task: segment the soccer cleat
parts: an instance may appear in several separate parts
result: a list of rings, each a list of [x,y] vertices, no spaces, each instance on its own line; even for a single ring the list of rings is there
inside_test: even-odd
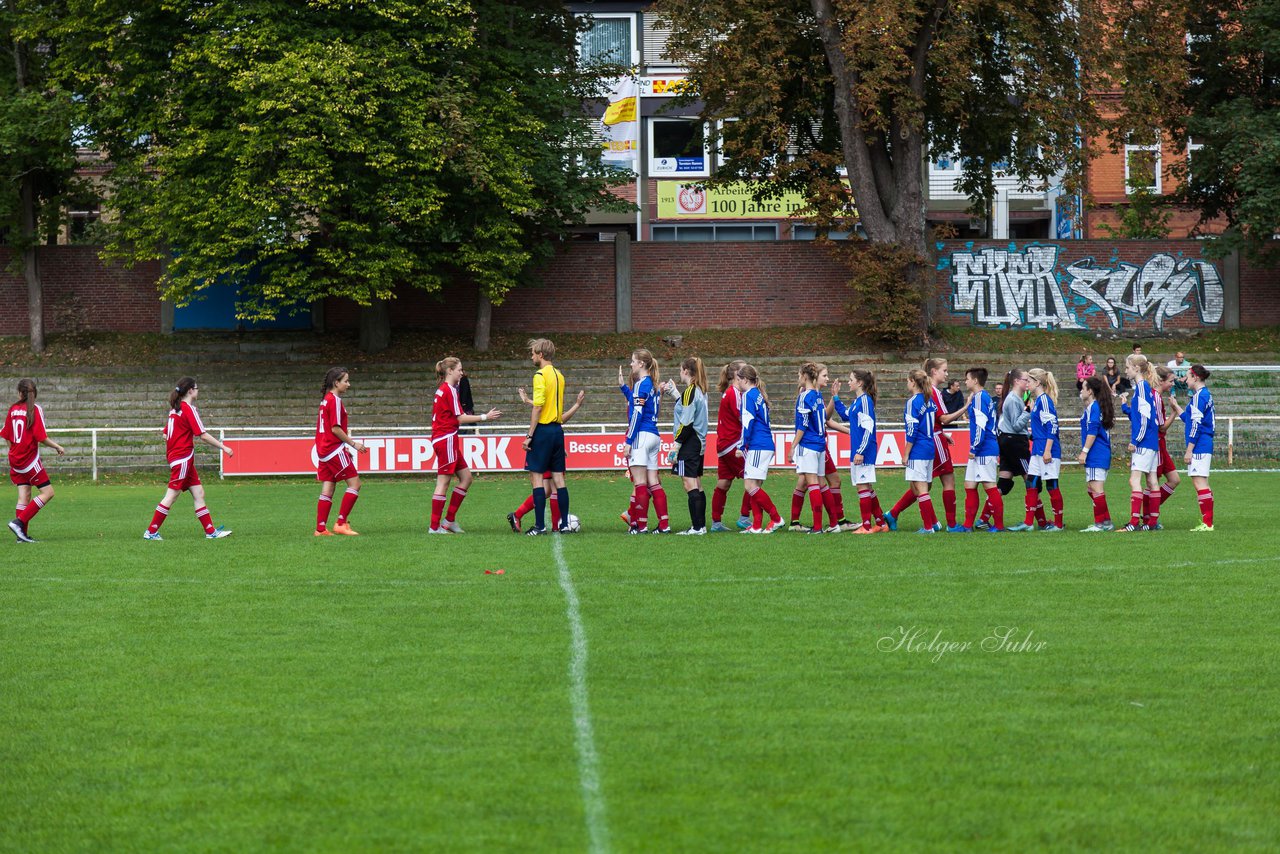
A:
[[[1215,527],[1207,524],[1202,521],[1200,524],[1190,530],[1190,532],[1214,532]]]
[[[332,532],[326,529],[322,529],[314,531],[314,536],[319,537],[328,537],[333,536]]]
[[[445,520],[441,523],[441,527],[451,532],[452,533],[461,534],[466,532],[454,521]]]
[[[921,534],[933,534],[938,533],[938,529],[933,527],[927,528],[922,527],[914,533]]]
[[[446,535],[452,533],[446,529],[440,527],[438,528],[429,528],[428,533],[430,535]]]
[[[1004,528],[991,527],[989,526],[987,530],[988,533],[993,534],[1004,533],[1008,530]]]
[[[858,525],[853,531],[854,534],[872,534],[880,532],[879,526],[875,526],[867,527],[863,525]]]
[[[1108,519],[1108,520],[1100,524],[1103,531],[1110,532],[1114,531],[1115,527],[1112,521]]]
[[[851,529],[840,523],[836,523],[825,529],[825,533],[831,534],[844,532]]]
[[[971,533],[974,529],[961,525],[956,525],[945,529],[949,533]]]
[[[897,531],[897,519],[890,513],[884,513],[884,521],[890,531]]]
[[[1135,525],[1130,523],[1116,530],[1119,532],[1140,532],[1148,530],[1145,525]]]
[[[556,529],[556,533],[567,534],[572,534],[577,532],[575,530],[570,528],[566,525],[562,525]]]
[[[630,526],[631,522],[629,511],[625,511],[619,514],[620,519],[627,525]]]
[[[763,534],[765,531],[759,528],[747,527],[749,528],[744,529],[739,532],[741,534]]]
[[[860,526],[860,522],[854,522],[846,518],[841,517],[833,526],[838,528],[842,531],[851,531],[855,528]]]
[[[1106,530],[1101,524],[1095,523],[1081,530],[1080,533],[1092,533],[1103,532]]]
[[[669,527],[654,529],[651,533],[658,534],[669,534],[673,533],[672,529],[668,526]]]
[[[714,533],[721,532],[728,532],[731,530],[721,522],[714,522],[710,528],[710,532]]]
[[[887,524],[883,522],[877,524],[874,529],[874,533],[886,533],[892,531]]]
[[[1063,529],[1053,524],[1049,524],[1042,526],[1041,531],[1048,533],[1061,532]]]
[[[26,525],[18,519],[13,519],[8,526],[15,535],[18,542],[29,543],[33,543],[37,542],[27,534]]]
[[[145,531],[143,535],[143,540],[156,541],[162,541],[162,537],[158,531],[154,532],[149,531]]]
[[[333,530],[334,534],[350,536],[359,536],[358,532],[354,531],[351,527],[348,522],[339,522],[334,525]]]
[[[1029,525],[1025,523],[1020,523],[1016,525],[1010,526],[1005,530],[1012,532],[1016,532],[1035,531],[1036,529],[1033,525]]]
[[[541,536],[547,534],[547,530],[544,528],[531,527],[525,534],[527,536]]]
[[[988,530],[992,528],[989,522],[983,519],[979,519],[974,526],[974,531]]]
[[[231,535],[232,531],[218,526],[213,532],[206,533],[206,539],[218,539],[227,537]]]
[[[787,526],[787,530],[791,532],[804,532],[810,529],[806,526],[802,525],[798,520],[794,520]]]
[[[1146,526],[1147,530],[1156,531],[1164,530],[1163,525],[1158,522],[1155,524],[1150,526]]]
[[[738,528],[742,531],[751,527],[751,521],[749,516],[740,516],[736,523]]]
[[[678,532],[677,535],[682,536],[699,536],[707,534],[707,528],[694,528],[692,527],[686,530]]]
[[[820,528],[804,528],[803,531],[806,534],[823,534],[826,532]]]
[[[521,530],[520,520],[516,516],[514,512],[507,514],[507,520],[513,533],[520,534]]]

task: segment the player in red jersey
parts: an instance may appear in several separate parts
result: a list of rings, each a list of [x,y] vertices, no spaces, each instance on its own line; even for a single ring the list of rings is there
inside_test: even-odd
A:
[[[0,437],[9,443],[8,454],[11,481],[18,487],[16,516],[8,525],[19,542],[32,543],[36,541],[28,535],[27,524],[54,496],[54,490],[40,458],[39,448],[42,444],[53,449],[60,455],[65,454],[65,448],[47,437],[43,409],[36,403],[37,387],[33,379],[21,379],[17,385],[19,400],[9,408],[5,421],[0,427]],[[33,487],[40,491],[33,498],[32,491]]]
[[[550,516],[552,521],[552,529],[559,530],[561,526],[561,519],[557,492],[552,482],[552,473],[548,471],[543,473],[543,484],[546,491]],[[506,516],[513,533],[522,534],[521,526],[523,517],[535,509],[535,496],[531,493],[517,509]],[[568,408],[562,416],[561,422],[566,423],[575,415],[585,399],[585,390],[580,390],[573,405]],[[531,406],[532,402],[523,386],[516,389],[523,404]]]
[[[1163,505],[1173,494],[1180,483],[1180,477],[1173,459],[1167,448],[1166,437],[1171,422],[1168,416],[1168,404],[1173,398],[1173,392],[1176,376],[1173,370],[1165,366],[1156,367],[1157,382],[1153,388],[1155,400],[1155,412],[1159,437],[1157,477],[1166,479],[1160,490],[1158,505]],[[1158,518],[1153,522],[1148,516],[1146,522],[1160,530]],[[1174,400],[1175,416],[1180,415],[1181,409]]]
[[[721,373],[718,388],[722,395],[718,410],[716,424],[717,482],[713,492],[711,533],[731,530],[721,522],[732,481],[744,477],[744,457],[739,453],[741,442],[741,419],[742,395],[735,386],[735,379],[738,369],[747,363],[742,360],[736,360],[724,366]],[[740,530],[750,527],[750,502],[748,496],[744,490],[738,523]]]
[[[351,438],[348,432],[348,414],[340,398],[351,386],[346,368],[334,367],[326,373],[322,388],[322,400],[318,413],[315,443],[317,458],[317,479],[321,484],[321,493],[318,500],[315,536],[330,536],[337,534],[352,536],[359,535],[349,524],[349,516],[359,496],[360,479],[355,465],[356,457],[350,451],[363,454],[367,449],[365,445]],[[338,481],[345,481],[346,487],[336,523],[331,531],[326,528],[332,505],[332,498]]]
[[[234,457],[233,450],[207,432],[194,405],[199,393],[199,388],[194,378],[184,376],[169,394],[170,409],[164,431],[170,475],[167,491],[155,511],[150,526],[143,535],[143,539],[160,541],[159,529],[166,519],[173,504],[183,491],[189,491],[193,499],[196,517],[204,529],[207,539],[218,539],[231,535],[231,531],[213,525],[209,511],[205,503],[204,492],[194,461],[194,442],[195,438]]]
[[[497,408],[477,416],[463,413],[457,386],[463,375],[461,361],[455,357],[447,357],[436,364],[436,371],[441,383],[434,395],[431,435],[437,470],[437,478],[432,504],[429,534],[464,533],[456,521],[456,515],[473,480],[473,476],[462,454],[462,443],[458,431],[459,425],[477,423],[500,418],[502,413]],[[454,477],[459,481],[449,496],[449,484]],[[448,504],[447,515],[445,511],[446,500]]]

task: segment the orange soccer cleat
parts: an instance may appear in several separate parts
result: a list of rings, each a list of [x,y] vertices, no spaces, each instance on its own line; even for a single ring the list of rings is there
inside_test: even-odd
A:
[[[853,532],[855,534],[872,534],[877,533],[879,529],[877,526],[867,527],[863,525],[859,525]]]
[[[333,532],[325,529],[314,531],[314,536],[320,537],[324,537],[333,536]]]
[[[347,522],[340,522],[334,525],[333,532],[335,534],[350,536],[359,536],[358,532],[354,531]]]

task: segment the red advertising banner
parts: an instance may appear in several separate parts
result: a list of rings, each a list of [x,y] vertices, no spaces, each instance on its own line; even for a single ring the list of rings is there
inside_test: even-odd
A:
[[[314,474],[317,460],[313,437],[231,437],[225,440],[235,453],[233,457],[222,456],[222,474],[227,476]],[[361,473],[428,474],[435,470],[433,447],[428,436],[356,436],[369,450],[360,456],[357,465]],[[488,434],[462,437],[463,458],[475,472],[522,471],[524,466],[523,434]],[[626,436],[622,433],[565,435],[567,462],[569,471],[620,470],[626,465],[621,452]],[[902,430],[878,432],[877,466],[901,467],[904,454]],[[837,465],[845,469],[850,463],[849,436],[832,432],[828,438],[828,447]],[[775,431],[775,468],[789,468],[787,460],[794,431]],[[952,440],[952,458],[957,465],[968,461],[967,430],[947,434]],[[715,473],[715,435],[709,435],[706,461],[710,472]],[[662,459],[673,447],[671,434],[662,434]]]

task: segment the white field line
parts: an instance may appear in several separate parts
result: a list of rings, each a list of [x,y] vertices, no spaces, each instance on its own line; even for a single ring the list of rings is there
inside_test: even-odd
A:
[[[603,854],[609,850],[609,837],[604,798],[599,772],[599,761],[595,745],[587,691],[587,640],[580,613],[579,601],[569,568],[563,554],[562,537],[553,537],[553,552],[557,563],[559,584],[564,594],[572,641],[572,653],[569,670],[570,682],[570,697],[575,729],[575,742],[586,823],[590,841],[589,850],[595,854]]]

